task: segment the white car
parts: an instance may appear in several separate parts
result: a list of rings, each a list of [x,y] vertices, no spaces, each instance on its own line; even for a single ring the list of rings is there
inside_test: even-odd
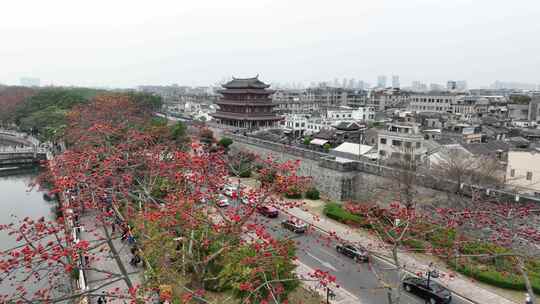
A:
[[[220,195],[217,200],[216,203],[217,206],[222,208],[227,207],[230,205],[229,200],[228,198],[222,195]]]
[[[252,205],[255,204],[255,199],[253,198],[251,198],[247,196],[243,196],[241,199],[242,204],[248,205]]]
[[[223,192],[226,195],[230,197],[233,196],[234,193],[237,192],[237,187],[235,186],[225,186]]]

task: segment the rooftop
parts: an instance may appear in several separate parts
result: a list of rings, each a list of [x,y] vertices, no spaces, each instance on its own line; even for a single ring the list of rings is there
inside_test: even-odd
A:
[[[495,153],[499,150],[506,151],[508,151],[510,147],[511,146],[507,143],[502,141],[493,141],[485,143],[480,143],[462,144],[462,145],[466,150],[475,155],[487,155]]]
[[[266,84],[258,79],[258,75],[252,78],[234,78],[230,81],[223,85],[221,85],[225,88],[230,89],[250,89],[248,88],[257,89],[265,89],[269,87],[271,86],[267,84]]]

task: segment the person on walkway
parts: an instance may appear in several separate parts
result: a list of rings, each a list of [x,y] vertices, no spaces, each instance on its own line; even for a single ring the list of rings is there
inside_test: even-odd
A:
[[[533,304],[532,300],[529,294],[530,293],[526,293],[526,299],[525,304]]]
[[[127,241],[128,239],[128,244],[131,245],[133,245],[135,243],[135,239],[131,233],[130,231],[128,234]]]
[[[102,304],[106,304],[107,303],[107,299],[106,296],[105,291],[102,291],[102,295],[98,298],[98,303],[101,303],[99,302],[100,298],[102,302],[101,302]]]
[[[130,261],[129,263],[133,266],[136,266],[141,262],[141,258],[137,255],[133,255],[133,256]]]

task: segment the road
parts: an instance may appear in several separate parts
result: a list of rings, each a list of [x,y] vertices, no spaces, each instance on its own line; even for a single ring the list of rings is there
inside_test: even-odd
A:
[[[293,238],[297,245],[297,256],[299,261],[309,267],[315,269],[320,269],[329,272],[336,277],[337,283],[340,287],[359,298],[361,304],[374,304],[387,303],[387,298],[386,291],[382,290],[375,274],[372,269],[378,270],[378,273],[386,274],[390,277],[392,274],[386,271],[391,265],[382,260],[372,258],[370,263],[356,263],[351,259],[338,253],[335,249],[337,242],[321,231],[312,229],[304,234],[297,234],[281,227],[281,221],[289,217],[283,213],[280,213],[279,217],[273,219],[265,217],[261,215],[257,215],[254,221],[265,225],[269,233],[278,238]],[[424,300],[402,290],[402,304],[425,304]],[[454,294],[451,304],[469,304],[473,303]],[[237,203],[232,201],[232,207],[236,207]],[[393,280],[394,285],[397,280]]]

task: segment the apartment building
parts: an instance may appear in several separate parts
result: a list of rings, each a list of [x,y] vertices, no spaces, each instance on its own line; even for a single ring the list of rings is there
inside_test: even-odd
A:
[[[414,123],[401,122],[399,123],[391,123],[387,125],[386,130],[378,132],[378,153],[381,160],[385,160],[391,162],[400,160],[406,155],[410,155],[412,160],[423,161],[426,155],[426,148],[424,144],[424,137],[420,131],[418,124]]]

